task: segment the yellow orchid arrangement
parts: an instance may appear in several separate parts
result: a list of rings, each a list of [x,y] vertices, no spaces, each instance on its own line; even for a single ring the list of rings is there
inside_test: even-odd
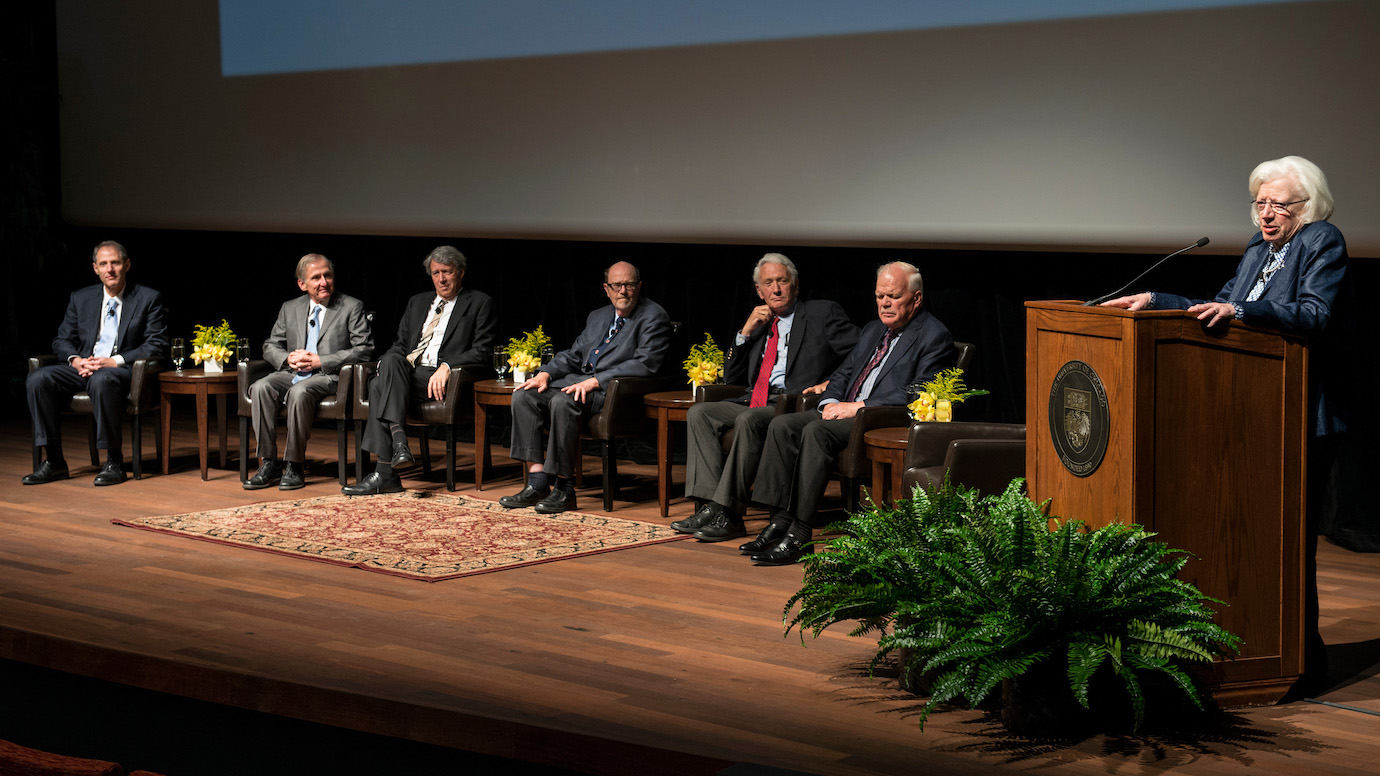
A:
[[[952,418],[952,406],[974,396],[987,395],[989,390],[969,390],[962,379],[963,369],[955,367],[938,373],[933,380],[922,383],[915,399],[908,406],[912,418],[917,421],[927,421],[950,422]]]
[[[723,376],[724,354],[715,343],[711,335],[706,333],[706,338],[703,343],[693,346],[684,364],[691,385],[696,386],[715,383]]]
[[[227,321],[223,318],[221,324],[214,327],[210,327],[202,325],[194,325],[194,336],[192,342],[193,349],[190,355],[194,363],[200,364],[208,360],[223,362],[227,361],[233,352],[232,348],[236,338]]]
[[[516,372],[533,373],[541,366],[541,359],[542,351],[551,346],[552,342],[549,336],[545,334],[542,327],[538,326],[536,330],[524,333],[522,337],[510,339],[506,350],[510,367]]]

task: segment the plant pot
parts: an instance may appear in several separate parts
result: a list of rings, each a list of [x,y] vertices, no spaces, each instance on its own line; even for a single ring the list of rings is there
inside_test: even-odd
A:
[[[908,670],[907,668],[913,655],[913,650],[906,648],[899,648],[894,651],[897,662],[898,683],[902,690],[918,695],[928,696],[938,675],[936,671],[923,672],[916,668]]]
[[[1014,735],[1032,738],[1063,738],[1078,735],[1089,728],[1093,720],[1091,713],[1080,705],[1074,696],[1066,672],[1066,662],[1062,659],[1044,661],[1033,666],[1024,674],[1013,679],[1003,680],[1001,718],[1003,725]]]
[[[210,359],[203,360],[203,370],[205,374],[216,374],[223,373],[224,369],[224,365],[221,361]]]
[[[526,381],[529,377],[529,373],[524,371],[514,371],[513,376],[514,383],[519,385]]]

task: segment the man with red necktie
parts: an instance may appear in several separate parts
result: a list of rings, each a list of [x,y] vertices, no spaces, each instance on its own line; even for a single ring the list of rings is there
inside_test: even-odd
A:
[[[762,304],[754,308],[739,331],[725,366],[725,380],[750,386],[743,396],[730,400],[696,404],[688,412],[687,477],[686,493],[700,505],[694,516],[670,524],[678,532],[694,534],[699,541],[720,542],[746,535],[742,519],[777,397],[783,393],[800,393],[824,380],[855,347],[859,331],[835,301],[798,301],[799,279],[795,263],[780,253],[767,253],[753,267],[753,284]],[[735,438],[727,456],[723,455],[721,438],[731,428]]]

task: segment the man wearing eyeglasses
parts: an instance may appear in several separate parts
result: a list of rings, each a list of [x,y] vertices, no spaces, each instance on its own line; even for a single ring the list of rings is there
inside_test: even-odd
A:
[[[577,508],[572,478],[579,459],[579,437],[586,418],[602,409],[608,380],[622,376],[654,376],[659,373],[670,343],[671,326],[667,312],[657,303],[640,297],[641,279],[638,270],[628,262],[619,262],[605,270],[603,288],[610,304],[591,313],[581,334],[570,348],[559,353],[513,393],[511,457],[532,464],[523,490],[498,501],[505,508],[533,507],[542,514],[553,514]],[[550,429],[543,444],[542,427]]]
[[[767,431],[781,394],[801,393],[827,379],[855,346],[860,332],[835,301],[798,301],[799,281],[795,264],[783,254],[769,253],[760,258],[753,270],[753,286],[762,304],[754,308],[734,338],[734,345],[725,364],[725,379],[732,384],[747,385],[744,395],[723,401],[697,403],[688,411],[686,493],[699,504],[693,516],[672,523],[671,528],[705,542],[721,542],[746,535],[742,517],[755,478]],[[731,428],[734,437],[727,456],[722,452],[722,438]]]
[[[1305,673],[1295,691],[1305,694],[1321,690],[1327,673],[1327,656],[1320,633],[1316,575],[1317,536],[1322,523],[1338,453],[1365,407],[1355,391],[1359,381],[1351,373],[1358,351],[1350,340],[1354,327],[1355,292],[1349,270],[1347,247],[1341,232],[1329,221],[1335,204],[1325,175],[1313,162],[1293,155],[1260,163],[1248,177],[1252,218],[1259,231],[1250,240],[1234,277],[1228,280],[1213,300],[1196,300],[1164,292],[1142,293],[1110,300],[1103,305],[1131,309],[1184,309],[1211,327],[1231,320],[1307,336],[1309,344],[1309,400],[1310,436],[1307,455],[1305,582]]]
[[[430,400],[444,400],[452,368],[469,365],[486,366],[490,361],[496,323],[493,301],[487,294],[462,286],[467,262],[460,250],[448,245],[435,248],[422,263],[435,289],[410,298],[393,343],[380,360],[376,374],[369,384],[369,415],[361,448],[377,456],[377,469],[358,483],[342,488],[343,494],[357,496],[403,491],[398,472],[416,465],[408,444],[404,425],[409,405]]]

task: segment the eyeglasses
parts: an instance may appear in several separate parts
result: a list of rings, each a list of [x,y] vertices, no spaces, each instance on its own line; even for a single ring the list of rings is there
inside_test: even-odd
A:
[[[1283,203],[1274,202],[1266,200],[1254,200],[1250,202],[1257,212],[1262,212],[1267,208],[1271,208],[1277,214],[1286,215],[1290,214],[1288,208],[1292,205],[1310,201],[1306,198],[1304,199]]]
[[[634,290],[640,285],[640,281],[633,281],[635,282],[611,283],[604,283],[605,287],[612,291],[629,291]]]

